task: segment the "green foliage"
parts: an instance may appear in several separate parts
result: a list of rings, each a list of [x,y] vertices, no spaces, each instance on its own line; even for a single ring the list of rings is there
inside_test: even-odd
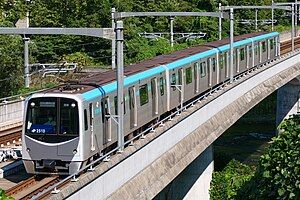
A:
[[[211,183],[210,196],[212,200],[229,199],[233,199],[236,195],[238,190],[242,187],[245,182],[250,180],[253,175],[255,170],[251,167],[241,163],[239,161],[235,160],[231,160],[223,170],[219,172],[215,172],[213,173],[213,177]]]
[[[21,49],[22,39],[18,36],[0,36],[0,89],[1,87],[0,93],[0,97],[4,97],[4,96],[13,94],[23,83],[24,85],[23,69],[22,65],[23,61],[23,50]]]
[[[25,0],[2,0],[0,3],[0,26],[13,26],[20,19],[24,19],[26,10],[30,11],[30,26],[35,27],[111,27],[111,8],[115,6],[118,12],[133,11],[133,12],[142,11],[170,11],[179,12],[192,11],[196,12],[203,11],[218,11],[218,1],[208,0],[162,0],[158,1],[140,0],[67,0],[63,1],[59,0],[32,0],[27,6]],[[174,32],[204,32],[208,34],[205,38],[191,41],[182,40],[176,41],[175,47],[171,48],[167,39],[150,40],[139,37],[137,33],[146,32],[169,32],[170,27],[168,18],[164,17],[141,17],[139,18],[128,18],[124,20],[125,34],[125,63],[129,64],[190,46],[216,40],[218,37],[218,19],[207,17],[176,17],[174,21]],[[82,67],[91,65],[96,66],[108,66],[111,62],[111,44],[108,40],[91,37],[79,36],[36,36],[32,35],[30,46],[30,63],[56,63],[65,59],[69,62],[74,61],[79,62]],[[6,96],[12,94],[24,83],[19,77],[22,73],[22,47],[21,38],[16,36],[7,40],[1,36],[0,39],[6,41],[0,42],[1,48],[6,48],[1,53],[0,58],[6,58],[0,64],[4,63],[3,67],[0,65],[0,81],[4,77],[10,77],[15,79],[11,82],[0,83],[0,86],[5,86],[4,90],[0,91],[0,96]],[[234,0],[222,0],[222,5],[270,5],[270,0],[259,1],[255,0],[244,0],[240,1]],[[280,26],[274,30],[286,30],[290,23],[290,18],[283,17],[285,11],[276,11],[275,15]],[[255,15],[253,10],[235,11],[235,19],[249,19]],[[252,32],[254,25],[246,26],[235,23],[235,35]],[[228,37],[229,29],[229,24],[228,20],[223,20],[223,37]],[[271,11],[259,11],[259,19],[269,19],[271,15]],[[8,56],[16,61],[13,69],[5,66],[11,65],[7,61]],[[270,30],[270,26],[260,26],[259,30]],[[2,68],[7,69],[13,73],[2,72]],[[10,52],[16,52],[11,56]]]
[[[5,191],[0,188],[0,200],[14,200],[14,198],[12,197],[7,196],[5,193]]]
[[[281,199],[300,199],[300,116],[293,116],[289,119],[284,121],[280,126],[280,128],[283,132],[278,135],[278,137],[274,138],[271,145],[268,150],[268,153],[261,158],[261,172],[266,182],[269,182],[271,184],[266,185],[269,191],[277,191],[274,196]]]
[[[300,199],[300,116],[293,116],[289,119],[284,121],[280,126],[281,132],[278,136],[272,139],[272,142],[268,149],[266,154],[261,157],[259,169],[251,181],[249,181],[239,193],[237,199],[241,198],[246,199]]]
[[[93,59],[85,53],[83,52],[77,52],[72,54],[66,55],[63,57],[63,60],[65,60],[69,62],[73,62],[78,64],[78,68],[80,69],[85,67],[87,66],[91,66],[93,63]]]

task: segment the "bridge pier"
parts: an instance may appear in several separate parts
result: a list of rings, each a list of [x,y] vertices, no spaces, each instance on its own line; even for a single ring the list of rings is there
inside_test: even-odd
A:
[[[176,199],[193,200],[195,199],[208,200],[210,196],[209,194],[210,184],[214,167],[213,154],[213,149],[211,145],[204,151],[189,165],[168,185],[154,198],[155,200]]]
[[[276,119],[276,123],[277,127],[283,120],[294,114],[300,114],[300,76],[296,77],[298,78],[295,78],[289,82],[285,85],[278,89],[277,98],[277,104]]]

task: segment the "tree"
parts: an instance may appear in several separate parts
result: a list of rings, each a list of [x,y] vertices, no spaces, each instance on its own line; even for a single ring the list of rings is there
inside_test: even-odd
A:
[[[0,93],[0,97],[2,97],[14,94],[24,83],[23,70],[23,59],[22,38],[19,36],[0,36],[0,89],[1,87]]]
[[[237,199],[241,198],[246,199],[300,199],[300,116],[293,115],[290,119],[285,120],[280,126],[281,133],[276,137],[272,139],[272,142],[267,151],[268,152],[261,157],[259,168],[252,180],[247,183],[237,196]]]

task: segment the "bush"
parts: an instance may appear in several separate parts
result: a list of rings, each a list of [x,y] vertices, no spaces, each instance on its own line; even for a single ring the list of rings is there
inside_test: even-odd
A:
[[[276,137],[272,139],[272,143],[268,148],[266,153],[261,158],[259,168],[252,180],[248,183],[245,186],[239,193],[237,198],[250,199],[300,199],[300,116],[293,116],[289,119],[284,121],[280,126],[281,133]]]
[[[229,199],[236,199],[234,198],[236,195],[238,190],[243,186],[245,182],[250,180],[254,174],[255,170],[251,167],[244,164],[238,161],[233,159],[228,164],[222,171],[213,173],[213,177],[211,183],[210,196],[212,200]]]
[[[13,197],[9,197],[6,195],[4,190],[0,189],[0,200],[14,200],[14,198]]]

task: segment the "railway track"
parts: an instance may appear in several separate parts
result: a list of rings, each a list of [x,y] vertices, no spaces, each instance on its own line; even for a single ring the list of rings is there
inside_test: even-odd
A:
[[[21,138],[22,126],[18,126],[4,130],[0,132],[0,146],[4,146],[9,145],[16,142],[21,140]]]
[[[33,176],[19,183],[15,186],[7,190],[6,189],[6,194],[15,198],[16,199],[30,199],[35,195],[41,192],[47,188],[51,186],[59,181],[59,177],[57,176],[47,177],[43,177]],[[46,197],[48,194],[44,196]]]
[[[291,40],[286,40],[288,41],[281,42],[280,47],[281,56],[282,55],[288,53],[291,51]],[[296,37],[294,41],[295,43],[294,45],[295,49],[300,48],[300,37]]]

